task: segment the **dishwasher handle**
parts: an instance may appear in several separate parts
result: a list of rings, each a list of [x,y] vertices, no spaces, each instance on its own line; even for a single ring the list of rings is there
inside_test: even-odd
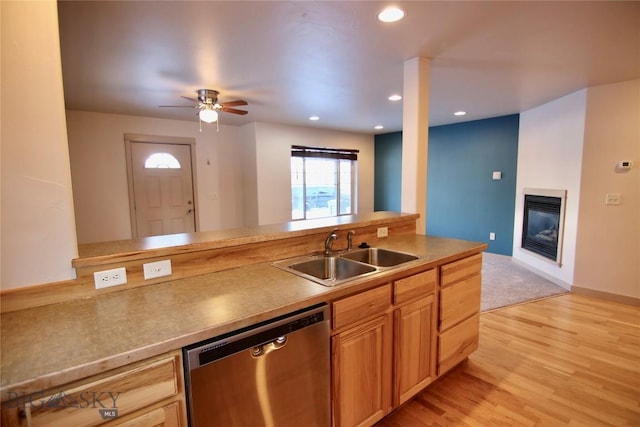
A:
[[[253,347],[250,351],[251,356],[255,358],[265,356],[274,351],[278,350],[286,345],[287,341],[287,335],[284,335],[264,344]]]

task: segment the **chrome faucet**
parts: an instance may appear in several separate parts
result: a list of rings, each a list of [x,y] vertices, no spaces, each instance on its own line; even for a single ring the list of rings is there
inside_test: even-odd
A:
[[[324,256],[330,256],[332,251],[332,247],[333,241],[337,239],[337,235],[336,233],[339,229],[335,229],[326,237],[325,242]]]
[[[355,235],[355,231],[354,230],[350,230],[347,235],[347,250],[351,250],[352,249],[353,237]]]

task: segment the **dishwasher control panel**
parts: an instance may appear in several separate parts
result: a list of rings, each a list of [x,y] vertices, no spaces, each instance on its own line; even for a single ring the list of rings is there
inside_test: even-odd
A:
[[[202,366],[246,349],[264,344],[299,330],[321,322],[328,321],[328,308],[325,303],[278,317],[267,321],[204,341],[184,348],[186,359],[191,368]]]

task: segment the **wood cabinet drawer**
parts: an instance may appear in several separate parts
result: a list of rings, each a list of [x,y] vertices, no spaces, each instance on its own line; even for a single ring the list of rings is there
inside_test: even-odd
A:
[[[436,269],[430,269],[430,270],[407,277],[394,282],[394,304],[400,304],[411,300],[415,298],[427,295],[435,290],[437,281],[437,273]]]
[[[174,402],[170,404],[150,411],[124,422],[113,424],[114,427],[147,427],[151,426],[156,427],[178,427],[182,425],[181,420],[179,402]]]
[[[480,253],[445,265],[441,267],[441,286],[444,287],[456,282],[464,278],[481,272],[482,266],[482,254]]]
[[[169,397],[177,395],[179,391],[178,372],[181,368],[179,355],[175,355],[140,364],[132,368],[77,385],[73,384],[66,388],[55,389],[43,394],[25,406],[20,417],[26,418],[27,423],[22,425],[37,426],[96,426],[110,420],[133,412]]]
[[[444,331],[467,318],[478,312],[481,300],[481,276],[477,274],[446,288],[440,290],[440,330]]]
[[[336,301],[332,303],[332,319],[333,329],[338,329],[348,325],[357,321],[363,320],[372,315],[383,312],[391,306],[391,283]]]
[[[441,375],[459,363],[463,360],[478,348],[479,336],[479,312],[472,317],[468,319],[440,335],[439,344],[438,367],[438,375]]]

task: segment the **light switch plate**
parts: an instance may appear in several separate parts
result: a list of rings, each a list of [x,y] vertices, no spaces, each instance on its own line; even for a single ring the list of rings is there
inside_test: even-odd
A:
[[[387,237],[388,235],[388,227],[379,227],[377,230],[377,236],[378,238]]]

